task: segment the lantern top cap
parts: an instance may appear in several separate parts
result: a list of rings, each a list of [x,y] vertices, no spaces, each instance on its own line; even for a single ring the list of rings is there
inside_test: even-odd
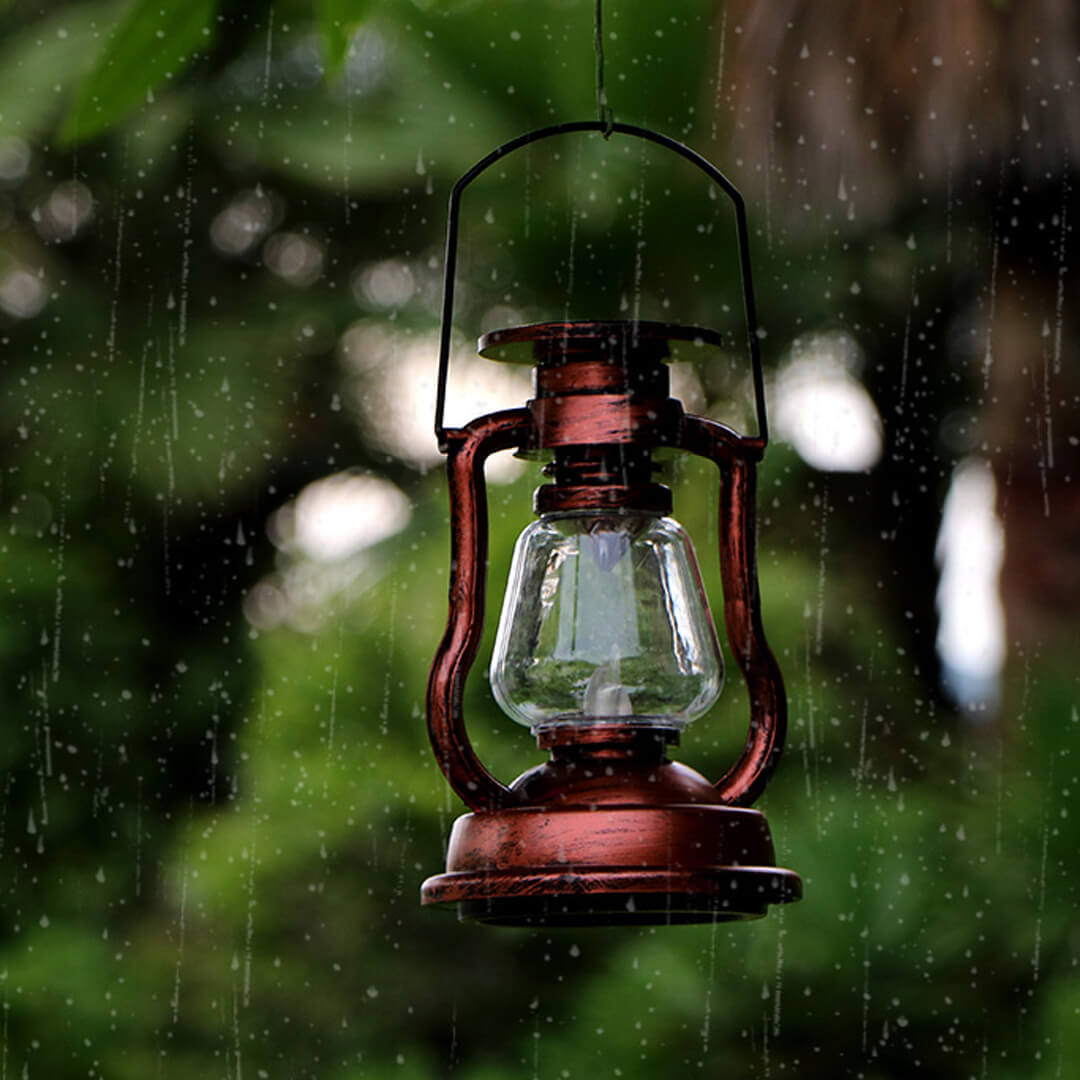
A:
[[[662,359],[687,360],[705,348],[721,348],[724,340],[718,331],[700,327],[651,321],[615,320],[588,320],[538,323],[495,330],[481,336],[478,342],[478,353],[488,359],[529,365],[564,362],[568,360],[588,357],[624,361],[632,356]]]

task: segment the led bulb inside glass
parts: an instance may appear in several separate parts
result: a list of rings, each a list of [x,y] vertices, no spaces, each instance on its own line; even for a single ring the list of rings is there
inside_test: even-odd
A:
[[[557,725],[614,722],[680,730],[714,703],[722,687],[723,669],[718,642],[689,536],[675,520],[655,514],[623,511],[547,513],[525,529],[517,541],[491,662],[490,679],[496,701],[512,719],[536,731]]]

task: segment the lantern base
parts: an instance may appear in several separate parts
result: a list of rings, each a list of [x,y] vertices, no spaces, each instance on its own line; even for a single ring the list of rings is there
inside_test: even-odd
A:
[[[711,805],[524,807],[464,815],[454,823],[446,873],[425,880],[421,891],[423,904],[459,904],[459,918],[506,926],[563,926],[681,924],[751,919],[763,916],[769,905],[799,900],[803,892],[800,878],[792,871],[775,866],[772,840],[764,816],[756,810]]]

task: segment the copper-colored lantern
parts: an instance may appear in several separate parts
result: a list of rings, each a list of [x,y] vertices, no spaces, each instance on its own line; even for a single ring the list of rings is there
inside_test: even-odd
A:
[[[423,904],[457,903],[461,917],[502,925],[577,925],[682,923],[753,918],[802,895],[799,876],[777,866],[766,818],[749,807],[764,789],[780,755],[787,720],[783,680],[762,631],[754,551],[755,467],[765,448],[767,431],[743,202],[734,186],[707,160],[663,135],[627,125],[580,121],[531,132],[489,154],[457,182],[450,203],[436,432],[448,460],[452,545],[449,624],[431,670],[427,700],[429,733],[440,766],[451,786],[472,810],[454,823],[445,872],[423,882]],[[735,211],[759,434],[747,437],[711,419],[687,414],[670,393],[666,360],[673,342],[720,343],[717,332],[657,322],[605,321],[545,323],[490,332],[480,340],[481,355],[535,365],[535,396],[525,407],[489,414],[453,430],[443,427],[460,201],[464,189],[493,162],[538,139],[579,131],[613,132],[654,142],[695,164],[731,198]],[[491,666],[492,691],[508,715],[530,727],[551,759],[505,786],[488,772],[469,743],[462,712],[463,687],[480,639],[488,552],[483,463],[493,452],[508,449],[547,454],[550,483],[536,490],[537,519],[518,540]],[[727,640],[749,690],[750,727],[742,755],[716,783],[667,757],[685,724],[713,704],[723,679],[720,652],[690,540],[670,514],[671,491],[654,481],[652,451],[672,447],[715,461],[720,471],[719,537]]]

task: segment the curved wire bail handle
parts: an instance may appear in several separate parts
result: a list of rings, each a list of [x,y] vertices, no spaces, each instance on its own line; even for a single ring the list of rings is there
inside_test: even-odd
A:
[[[598,132],[606,137],[614,132],[654,143],[689,161],[723,191],[733,206],[736,222],[738,250],[748,348],[751,359],[758,435],[757,440],[762,447],[767,443],[768,432],[756,310],[752,282],[749,246],[749,233],[744,200],[740,192],[723,173],[704,157],[678,141],[652,130],[617,122],[597,121],[568,122],[538,129],[519,136],[498,147],[478,162],[455,183],[449,201],[439,362],[434,431],[440,450],[447,453],[447,430],[444,424],[444,417],[450,354],[461,197],[465,190],[492,165],[520,148],[551,137],[578,132]]]

